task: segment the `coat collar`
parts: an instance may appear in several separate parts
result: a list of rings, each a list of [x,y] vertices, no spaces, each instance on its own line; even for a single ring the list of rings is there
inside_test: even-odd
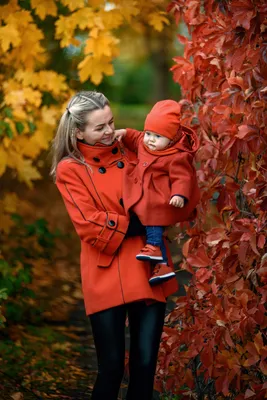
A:
[[[96,143],[95,145],[90,145],[81,141],[77,141],[77,146],[87,162],[91,165],[99,165],[103,166],[105,165],[109,165],[116,161],[120,160],[123,156],[124,150],[119,142],[115,141],[112,145],[108,146],[100,143]]]

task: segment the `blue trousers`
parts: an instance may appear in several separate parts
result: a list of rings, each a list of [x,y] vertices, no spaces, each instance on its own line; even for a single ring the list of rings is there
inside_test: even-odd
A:
[[[150,244],[154,246],[159,246],[161,250],[163,259],[163,262],[168,263],[168,261],[166,247],[163,240],[164,227],[160,226],[146,226],[146,230],[147,244]]]

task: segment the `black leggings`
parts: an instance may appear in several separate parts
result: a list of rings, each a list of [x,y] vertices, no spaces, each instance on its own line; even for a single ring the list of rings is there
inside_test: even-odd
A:
[[[126,400],[151,400],[153,395],[153,387],[155,371],[160,340],[164,323],[165,309],[166,303],[157,302],[147,306],[145,302],[141,301],[127,304],[115,307],[90,315],[91,322],[98,362],[98,373],[92,396],[92,400],[117,400],[121,382],[124,374],[125,346],[125,327],[126,315],[128,314],[130,334],[130,352],[129,365],[130,377]]]

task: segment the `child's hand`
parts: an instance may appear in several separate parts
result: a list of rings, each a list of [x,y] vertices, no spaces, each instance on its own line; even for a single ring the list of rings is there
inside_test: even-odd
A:
[[[173,196],[170,201],[169,204],[174,206],[176,207],[183,208],[184,206],[184,198],[180,196]]]
[[[116,139],[120,142],[122,138],[126,135],[126,129],[117,129],[116,131],[115,129],[114,135],[114,139]]]

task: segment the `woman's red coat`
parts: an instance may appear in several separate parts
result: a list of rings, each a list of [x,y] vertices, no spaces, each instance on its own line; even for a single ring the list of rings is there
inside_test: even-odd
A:
[[[176,278],[157,286],[151,287],[148,280],[151,275],[151,268],[150,263],[136,260],[136,255],[145,244],[145,237],[138,236],[125,239],[125,235],[129,222],[129,216],[122,205],[122,194],[123,176],[130,159],[136,158],[132,153],[122,148],[116,142],[111,146],[90,146],[79,142],[78,146],[84,157],[87,165],[81,164],[70,158],[63,159],[59,164],[57,170],[56,184],[61,193],[66,207],[75,228],[81,240],[81,277],[85,306],[87,315],[112,307],[126,303],[141,300],[166,302],[166,297],[179,289]]]

